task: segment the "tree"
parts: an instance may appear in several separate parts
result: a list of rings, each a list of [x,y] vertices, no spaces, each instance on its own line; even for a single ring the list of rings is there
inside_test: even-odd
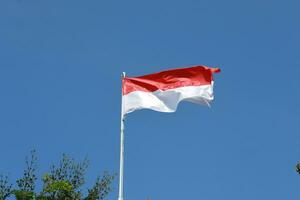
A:
[[[296,167],[296,171],[300,174],[300,163],[297,163]]]
[[[102,176],[97,177],[95,182],[92,188],[88,189],[86,194],[82,191],[82,187],[85,183],[85,174],[89,164],[88,159],[84,159],[82,162],[78,162],[64,154],[58,165],[52,165],[49,172],[44,174],[41,179],[43,188],[38,192],[35,191],[36,183],[38,179],[36,174],[37,172],[37,157],[35,151],[31,151],[30,156],[25,159],[26,166],[22,177],[16,181],[17,185],[16,189],[12,189],[12,184],[10,184],[7,176],[0,176],[0,200],[4,200],[13,194],[17,200],[103,200],[113,190],[111,185],[116,175],[105,172]]]
[[[12,184],[9,184],[8,179],[8,177],[3,175],[0,175],[0,200],[3,200],[9,197],[12,191]]]

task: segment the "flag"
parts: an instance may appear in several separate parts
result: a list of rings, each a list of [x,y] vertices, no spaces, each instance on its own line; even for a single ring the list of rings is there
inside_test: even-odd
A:
[[[219,68],[211,68],[204,66],[192,66],[194,67],[172,69],[152,74],[136,77],[124,77],[122,80],[122,116],[133,111],[141,109],[149,109],[161,112],[175,112],[179,103],[182,101],[187,101],[207,105],[213,100],[213,73],[221,72]]]

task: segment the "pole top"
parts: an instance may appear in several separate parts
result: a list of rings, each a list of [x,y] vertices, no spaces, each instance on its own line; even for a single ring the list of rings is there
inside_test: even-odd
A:
[[[126,77],[126,73],[124,72],[123,71],[121,77],[124,78]]]

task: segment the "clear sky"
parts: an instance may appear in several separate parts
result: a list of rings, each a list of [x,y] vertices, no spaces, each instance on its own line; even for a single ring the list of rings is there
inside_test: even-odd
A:
[[[49,165],[59,160],[63,152],[79,160],[88,155],[91,161],[87,184],[91,185],[96,175],[106,170],[118,173],[119,161],[119,147],[121,72],[126,71],[128,76],[137,76],[172,68],[201,64],[220,67],[223,71],[215,76],[215,100],[211,108],[183,102],[176,113],[170,114],[144,110],[129,114],[126,119],[125,154],[125,200],[143,200],[148,196],[155,200],[168,200],[196,199],[215,200],[294,199],[299,198],[300,178],[295,171],[295,165],[300,159],[299,103],[300,99],[299,80],[300,66],[299,54],[300,38],[299,13],[300,2],[295,0],[277,1],[253,0],[249,1],[195,0],[108,1],[90,0],[86,1],[78,0],[0,0],[0,132],[1,136],[0,155],[0,172],[9,173],[12,181],[22,174],[24,156],[32,149],[37,149],[41,174],[48,170]],[[117,179],[114,185],[115,189],[108,199],[117,199]]]

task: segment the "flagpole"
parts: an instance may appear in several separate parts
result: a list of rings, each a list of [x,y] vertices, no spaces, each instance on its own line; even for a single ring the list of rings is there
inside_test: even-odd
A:
[[[123,114],[122,101],[121,104],[121,116],[120,139],[120,163],[119,180],[119,193],[118,200],[123,200],[123,186],[124,168],[124,118]],[[125,78],[126,75],[124,71],[122,74],[122,81],[124,77]],[[122,95],[121,97],[121,102],[122,100]]]

